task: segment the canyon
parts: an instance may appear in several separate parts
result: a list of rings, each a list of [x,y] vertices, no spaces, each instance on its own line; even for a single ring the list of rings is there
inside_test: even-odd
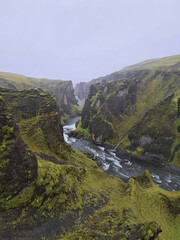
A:
[[[123,166],[133,159],[161,168],[169,166],[179,176],[180,126],[180,56],[172,56],[167,58],[151,60],[128,67],[120,71],[87,83],[88,87],[81,84],[80,96],[76,87],[75,92],[80,99],[86,98],[83,108],[78,106],[71,81],[37,79],[9,73],[0,73],[0,220],[0,235],[3,240],[20,239],[32,240],[85,239],[108,239],[144,239],[148,240],[159,239],[165,240],[176,239],[180,236],[180,191],[172,189],[165,190],[154,183],[149,171],[144,169],[135,176],[131,175],[126,181],[106,173],[98,161],[98,156],[94,159],[91,153],[82,149],[75,149],[70,141],[76,143],[81,142],[89,144],[93,143],[96,148],[100,150],[99,155],[110,154],[104,150],[110,150],[111,154],[104,157],[111,157]],[[119,160],[124,153],[126,163]],[[131,169],[135,165],[126,165]],[[76,117],[75,121],[71,122]]]

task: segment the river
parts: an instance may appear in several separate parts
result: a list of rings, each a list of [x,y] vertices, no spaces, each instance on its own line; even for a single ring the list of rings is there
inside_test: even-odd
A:
[[[130,177],[136,176],[143,172],[143,171],[147,169],[151,175],[153,180],[156,185],[166,190],[171,191],[175,191],[180,190],[180,173],[179,169],[174,169],[170,167],[169,168],[157,165],[150,162],[140,161],[136,159],[132,159],[130,160],[126,158],[121,158],[117,156],[118,154],[107,148],[100,146],[95,145],[94,143],[89,140],[81,139],[77,139],[73,137],[69,137],[68,134],[71,130],[75,130],[75,124],[80,117],[74,117],[69,120],[63,127],[64,132],[63,133],[65,141],[69,144],[74,148],[80,151],[88,153],[93,156],[93,157],[97,162],[99,166],[103,171],[107,173],[115,176],[121,179],[126,183]]]

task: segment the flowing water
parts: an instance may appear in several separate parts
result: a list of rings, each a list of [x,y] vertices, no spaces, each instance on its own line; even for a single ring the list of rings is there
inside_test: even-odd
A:
[[[116,155],[118,154],[112,151],[114,150],[107,149],[103,147],[96,145],[89,140],[81,139],[77,139],[73,137],[69,137],[68,134],[71,130],[75,130],[75,124],[80,117],[75,117],[71,119],[63,126],[64,132],[64,140],[68,143],[74,148],[87,153],[93,156],[93,157],[97,162],[101,169],[105,172],[115,176],[122,179],[123,181],[127,182],[130,177],[138,175],[147,169],[150,173],[155,184],[166,190],[173,191],[180,190],[180,171],[177,169],[169,168],[161,166],[148,162],[142,161],[135,159],[130,160],[126,158],[121,158]]]

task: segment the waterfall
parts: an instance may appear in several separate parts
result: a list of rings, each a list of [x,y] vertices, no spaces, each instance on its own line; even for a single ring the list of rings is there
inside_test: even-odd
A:
[[[123,136],[113,150],[113,151],[117,151],[116,150],[120,144],[128,134],[130,130],[134,127],[135,124],[128,129],[128,130]]]
[[[123,136],[118,143],[113,150],[113,151],[117,151],[116,150],[125,137],[126,136]]]

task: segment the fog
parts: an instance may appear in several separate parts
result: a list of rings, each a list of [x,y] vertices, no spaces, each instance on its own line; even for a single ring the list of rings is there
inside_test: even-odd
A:
[[[23,74],[28,76],[70,80],[74,82],[86,81],[109,74],[126,66],[148,59],[180,54],[180,30],[179,32],[180,19],[179,14],[180,4],[180,0],[89,0],[0,0],[0,71],[11,72]]]

